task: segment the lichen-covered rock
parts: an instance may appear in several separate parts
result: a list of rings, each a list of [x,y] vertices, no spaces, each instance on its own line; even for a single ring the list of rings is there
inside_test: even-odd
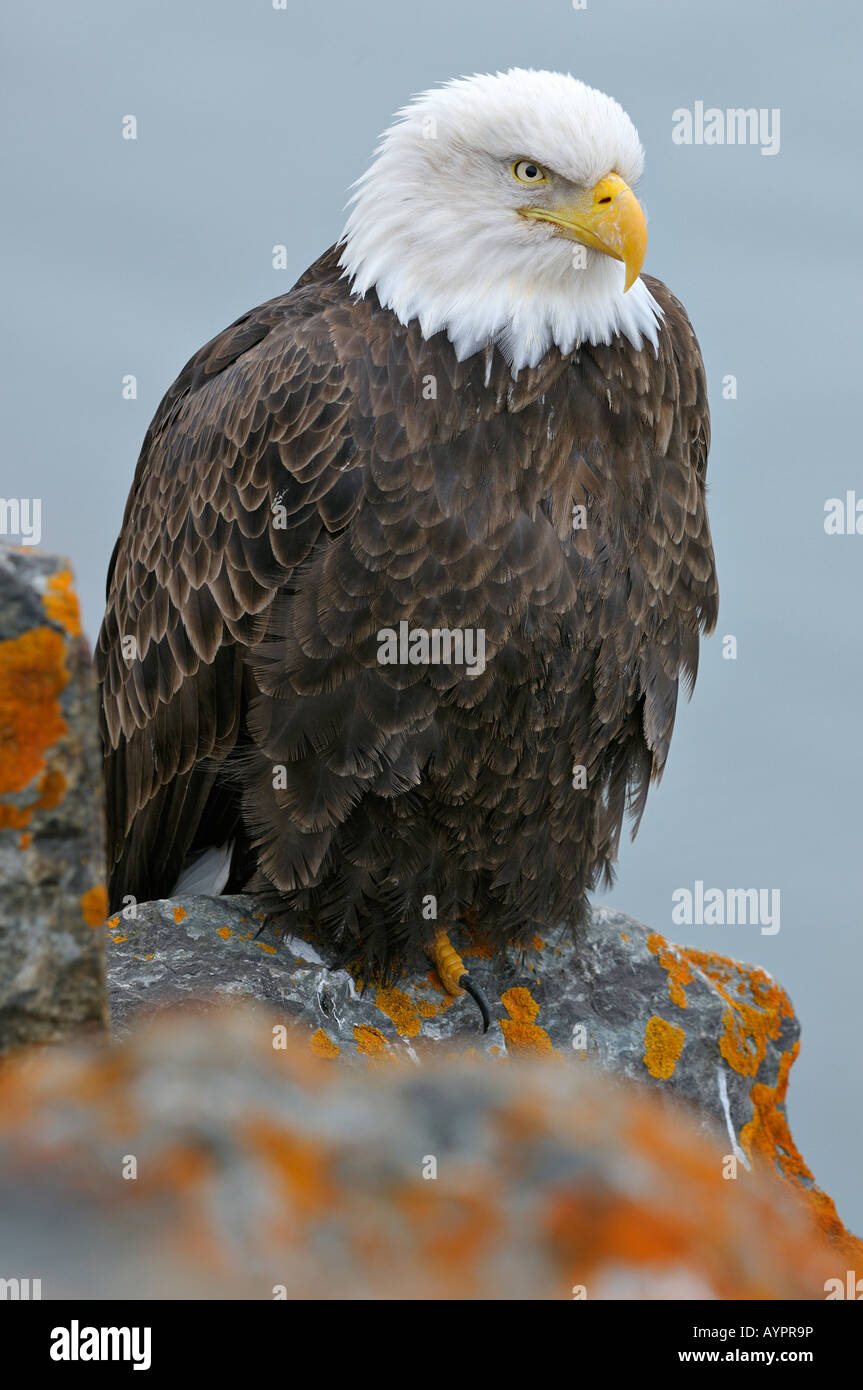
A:
[[[768,1175],[729,1167],[718,1146],[667,1099],[584,1065],[568,1067],[537,1057],[500,1062],[448,1058],[441,1048],[422,1070],[411,1064],[349,1068],[324,1061],[295,1033],[284,1038],[278,1014],[237,1004],[200,1016],[170,1012],[111,1047],[52,1050],[0,1072],[0,1237],[5,1273],[40,1274],[43,1297],[550,1299],[655,1298],[824,1299],[827,1279],[844,1277],[848,1262],[817,1235],[810,1216]]]
[[[107,1023],[102,925],[106,908],[102,854],[101,793],[94,685],[67,562],[0,545],[0,1053],[25,1043],[57,1041],[83,1029],[103,1029]]]
[[[114,917],[108,923],[109,990],[114,1026],[119,1035],[171,1004],[239,996],[276,1010],[316,1056],[361,1064],[395,1060],[422,1064],[443,1050],[494,1060],[530,1056],[582,1068],[588,1059],[607,1072],[639,1081],[687,1103],[702,1125],[721,1135],[721,1149],[745,1170],[753,1164],[774,1169],[813,1210],[823,1231],[840,1246],[849,1239],[830,1198],[817,1188],[790,1135],[785,1109],[789,1070],[797,1054],[799,1029],[788,996],[762,969],[673,944],[630,918],[599,907],[576,939],[561,931],[519,953],[492,955],[478,937],[461,928],[449,935],[493,1006],[494,1023],[483,1037],[473,1000],[448,996],[433,968],[408,974],[395,987],[358,989],[345,970],[330,970],[306,941],[271,934],[248,896],[164,901],[138,906],[136,917]]]

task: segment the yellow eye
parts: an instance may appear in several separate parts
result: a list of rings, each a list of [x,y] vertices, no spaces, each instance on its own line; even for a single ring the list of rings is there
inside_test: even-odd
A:
[[[519,160],[514,163],[512,167],[513,176],[520,182],[528,184],[536,184],[548,181],[545,171],[533,161],[527,160]]]

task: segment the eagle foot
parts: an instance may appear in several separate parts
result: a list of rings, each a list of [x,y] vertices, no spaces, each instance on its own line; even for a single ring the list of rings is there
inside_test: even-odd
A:
[[[466,993],[476,1002],[483,1020],[483,1033],[487,1032],[491,1022],[489,1004],[482,990],[472,982],[462,960],[450,942],[447,933],[444,929],[438,929],[433,940],[426,950],[436,969],[444,987],[451,996],[460,997]]]

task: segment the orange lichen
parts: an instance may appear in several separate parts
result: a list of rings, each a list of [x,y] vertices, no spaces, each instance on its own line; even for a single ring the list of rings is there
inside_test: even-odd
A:
[[[353,1031],[358,1053],[365,1055],[372,1059],[380,1059],[393,1056],[388,1040],[380,1030],[371,1026],[363,1025],[355,1025]]]
[[[783,1053],[780,1060],[776,1086],[772,1088],[762,1083],[753,1085],[750,1092],[755,1111],[753,1118],[741,1131],[741,1144],[751,1158],[755,1152],[764,1159],[776,1163],[782,1175],[811,1179],[811,1174],[794,1148],[785,1114],[780,1108],[785,1105],[790,1069],[799,1052],[799,1041],[790,1050]]]
[[[470,944],[463,947],[461,952],[462,956],[472,958],[493,959],[495,953],[493,949],[486,941],[480,940],[474,940]]]
[[[664,937],[658,933],[651,933],[647,939],[648,950],[657,956],[661,965],[668,973],[669,994],[672,1001],[681,1008],[687,1008],[687,1001],[684,986],[692,982],[694,977],[687,961],[679,955],[674,947],[669,947]]]
[[[709,1294],[697,1292],[695,1297],[759,1300],[776,1297],[773,1273],[755,1260],[749,1268],[732,1256],[733,1244],[725,1235],[727,1197],[715,1167],[710,1182],[689,1183],[685,1177],[676,1188],[681,1195],[675,1203],[666,1196],[643,1199],[618,1192],[582,1192],[552,1189],[540,1215],[541,1229],[561,1268],[561,1283],[586,1286],[591,1298],[597,1283],[623,1270],[639,1287],[655,1289],[665,1278],[678,1288],[709,1289]],[[818,1288],[824,1267],[823,1255],[806,1232],[796,1228],[787,1236],[781,1226],[767,1226],[765,1233],[776,1259],[810,1288]],[[685,1135],[677,1134],[678,1147],[686,1147]],[[676,1149],[670,1171],[676,1173]]]
[[[258,947],[266,953],[276,955],[277,953],[277,949],[268,943],[258,941],[256,943]]]
[[[43,626],[31,630],[14,639],[0,642],[0,744],[3,748],[3,758],[0,767],[0,794],[24,790],[44,768],[46,751],[68,732],[58,699],[68,682],[63,636],[50,627]]]
[[[22,829],[30,824],[35,810],[51,810],[62,801],[67,785],[66,778],[60,769],[50,769],[44,773],[37,784],[38,798],[27,806],[19,806],[12,804],[0,804],[0,829]],[[32,833],[28,832],[19,838],[19,848],[23,850],[29,847],[33,838]],[[0,725],[0,738],[3,738],[3,729]]]
[[[553,1245],[565,1250],[568,1244],[574,1243],[585,1265],[593,1264],[673,1265],[684,1259],[691,1247],[691,1230],[687,1213],[676,1215],[666,1207],[659,1211],[619,1194],[596,1197],[589,1205],[583,1198],[562,1193],[550,1202],[544,1225]]]
[[[322,1144],[313,1139],[293,1134],[265,1120],[261,1120],[248,1127],[247,1136],[254,1150],[267,1159],[290,1201],[292,1215],[311,1216],[330,1210],[338,1198],[330,1179],[328,1158]]]
[[[644,1064],[652,1077],[659,1079],[667,1079],[673,1075],[685,1041],[685,1033],[683,1029],[654,1014],[646,1024],[644,1042],[645,1049],[643,1058]]]
[[[112,937],[113,944],[120,944],[128,940],[127,934],[121,934]]]
[[[173,917],[175,924],[179,924],[184,920],[187,915],[186,911],[180,906],[175,906],[173,909]]]
[[[794,1143],[784,1108],[786,1099],[790,1069],[797,1057],[800,1045],[798,1040],[791,1050],[782,1053],[775,1088],[759,1082],[752,1086],[750,1093],[755,1112],[752,1119],[741,1129],[740,1142],[749,1157],[759,1160],[773,1169],[809,1204],[818,1227],[850,1258],[863,1261],[863,1242],[847,1231],[837,1213],[833,1200],[815,1185],[813,1176]]]
[[[509,989],[500,998],[513,1020],[531,1022],[536,1018],[539,1012],[539,1006],[526,988],[521,986]]]
[[[680,1136],[669,1131],[667,1114],[651,1106],[642,1105],[634,1109],[625,1126],[625,1150],[635,1149],[647,1162],[658,1165],[666,1172],[675,1172],[679,1177],[699,1186],[711,1187],[715,1185],[716,1173],[715,1153],[712,1148],[695,1144],[690,1147],[680,1145]]]
[[[101,884],[88,889],[80,898],[81,909],[84,920],[89,926],[98,927],[105,921],[108,909],[107,889]]]
[[[442,995],[438,1008],[441,1013],[450,1007],[454,1002],[453,996],[449,995],[441,982],[436,969],[432,968],[425,977],[425,982],[438,993]]]
[[[120,926],[120,919],[119,915],[117,915],[108,919],[106,926],[109,931],[114,931]]]
[[[67,790],[67,781],[63,772],[57,768],[47,770],[38,783],[39,796],[35,804],[36,808],[48,810],[53,809],[60,804]]]
[[[535,934],[532,939],[530,944],[530,948],[540,952],[544,950],[546,945],[545,941],[540,938]]]
[[[72,587],[73,577],[69,569],[64,569],[49,577],[43,599],[43,603],[47,616],[73,636],[81,636],[82,632],[78,599]]]
[[[217,929],[217,934],[221,937],[226,941],[230,939],[232,932],[227,926]]]
[[[390,1019],[401,1036],[412,1037],[420,1032],[421,1022],[416,1007],[408,995],[398,988],[390,987],[378,991],[375,998],[376,1007]]]
[[[315,1056],[323,1058],[334,1058],[340,1054],[340,1047],[330,1039],[323,1029],[319,1028],[310,1036],[309,1045],[311,1051]]]
[[[186,1190],[197,1188],[213,1165],[211,1157],[192,1142],[181,1142],[158,1153],[151,1158],[146,1180],[150,1189]]]
[[[723,1035],[719,1044],[721,1054],[732,1069],[744,1076],[755,1077],[765,1057],[768,1040],[774,1041],[780,1037],[783,1018],[793,1018],[793,1011],[787,995],[764,971],[756,967],[745,966],[713,953],[687,949],[683,952],[691,963],[708,975],[728,1007],[723,1016]],[[752,1003],[731,996],[730,989],[741,975],[747,986]]]
[[[510,1016],[508,1020],[501,1020],[500,1024],[508,1047],[518,1054],[543,1053],[553,1053],[554,1050],[548,1033],[534,1022],[539,1012],[539,1006],[525,987],[517,986],[504,992],[500,999]]]
[[[488,1192],[487,1178],[485,1187],[461,1192],[450,1190],[441,1196],[434,1183],[421,1183],[403,1187],[393,1194],[393,1205],[403,1216],[416,1241],[418,1261],[433,1266],[441,1273],[469,1287],[478,1262],[493,1244],[500,1222],[500,1213],[493,1197]]]
[[[785,992],[761,968],[744,965],[715,953],[677,947],[679,954],[709,978],[727,1006],[723,1015],[723,1034],[718,1044],[722,1057],[737,1074],[755,1078],[765,1058],[768,1041],[775,1041],[781,1036],[783,1020],[793,1018],[793,1010]],[[794,1143],[783,1108],[790,1069],[800,1045],[796,1043],[793,1049],[782,1054],[776,1087],[756,1082],[750,1092],[755,1114],[741,1132],[741,1144],[748,1154],[777,1172],[810,1207],[821,1230],[852,1258],[863,1259],[863,1244],[844,1229],[831,1199],[814,1185],[812,1177]],[[666,942],[657,934],[652,934],[647,944],[665,966]],[[675,969],[674,978],[681,988],[686,982]],[[666,1075],[672,1075],[680,1048]]]
[[[430,1019],[437,1016],[438,1010],[436,1006],[428,1001],[423,1000],[417,1002],[416,1009],[419,1016],[424,1019]]]

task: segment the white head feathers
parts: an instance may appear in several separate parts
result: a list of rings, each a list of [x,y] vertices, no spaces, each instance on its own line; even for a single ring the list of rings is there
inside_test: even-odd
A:
[[[620,333],[639,348],[645,339],[656,345],[660,310],[640,278],[624,293],[624,265],[599,251],[574,245],[548,224],[518,216],[526,191],[513,177],[513,161],[530,160],[548,170],[561,190],[580,196],[612,171],[631,186],[643,169],[643,152],[634,124],[615,100],[565,74],[512,68],[505,73],[458,79],[419,95],[399,113],[378,147],[374,163],[356,184],[339,260],[354,292],[363,296],[371,287],[404,324],[417,317],[425,338],[445,329],[460,359],[495,342],[514,370],[535,365],[553,344],[566,354],[581,342],[608,343]]]

